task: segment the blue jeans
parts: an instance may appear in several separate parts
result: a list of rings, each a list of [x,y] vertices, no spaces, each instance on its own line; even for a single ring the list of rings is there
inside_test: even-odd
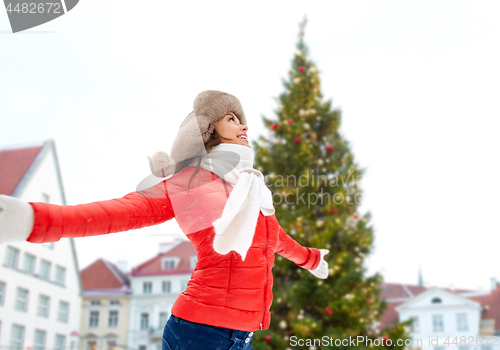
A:
[[[185,320],[177,317],[172,314],[169,318],[165,327],[162,342],[162,350],[253,350],[252,341],[253,332],[237,330],[196,323]]]

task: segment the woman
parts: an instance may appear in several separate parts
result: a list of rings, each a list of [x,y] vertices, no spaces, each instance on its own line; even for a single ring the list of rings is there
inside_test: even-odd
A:
[[[23,240],[35,243],[55,242],[64,237],[80,237],[119,232],[159,224],[175,217],[179,225],[196,249],[198,261],[185,291],[179,295],[173,306],[163,334],[163,350],[175,349],[252,349],[252,337],[255,331],[268,329],[270,324],[270,309],[272,301],[272,269],[275,252],[291,260],[320,278],[326,278],[328,273],[327,263],[323,259],[328,250],[303,247],[286,234],[274,216],[271,193],[265,185],[262,173],[253,168],[253,154],[248,139],[245,115],[238,99],[230,94],[209,90],[199,94],[194,101],[194,110],[183,123],[172,146],[171,157],[162,151],[154,155],[151,164],[153,174],[162,177],[172,176],[153,186],[129,194],[122,198],[74,206],[62,206],[40,203],[27,203],[8,196],[0,196],[0,243]]]

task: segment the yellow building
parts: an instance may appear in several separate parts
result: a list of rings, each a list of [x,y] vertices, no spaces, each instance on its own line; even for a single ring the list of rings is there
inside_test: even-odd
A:
[[[99,259],[81,271],[82,288],[83,288],[81,320],[80,324],[79,345],[79,350],[116,350],[127,349],[127,338],[129,318],[130,288],[129,278],[124,271],[113,264],[103,259]]]

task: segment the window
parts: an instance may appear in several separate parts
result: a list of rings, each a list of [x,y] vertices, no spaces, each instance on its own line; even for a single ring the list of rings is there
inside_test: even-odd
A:
[[[49,249],[53,250],[54,248],[54,242],[50,242],[48,243],[44,243],[41,245]]]
[[[162,270],[173,269],[175,269],[177,266],[179,259],[180,258],[171,257],[167,257],[162,259]]]
[[[187,287],[189,280],[181,280],[181,291],[185,291],[187,288]]]
[[[165,293],[170,293],[171,291],[171,281],[163,281],[162,284],[162,292]]]
[[[493,346],[491,345],[482,345],[481,348],[481,350],[493,350]]]
[[[196,265],[197,261],[197,256],[192,256],[191,259],[191,269],[194,269]]]
[[[140,324],[140,329],[143,330],[147,330],[149,327],[149,314],[147,313],[141,313]]]
[[[120,305],[120,301],[118,300],[111,300],[110,303],[110,305]]]
[[[92,300],[94,301],[90,301],[90,305],[92,306],[101,305],[101,302],[98,300]]]
[[[459,313],[455,316],[457,316],[457,331],[467,331],[468,329],[467,314],[465,313]]]
[[[106,349],[104,350],[116,350],[117,345],[117,341],[115,340],[106,340]]]
[[[418,317],[416,316],[412,316],[411,318],[413,321],[410,331],[415,333],[419,332],[419,326]]]
[[[434,315],[432,316],[433,324],[433,331],[436,332],[440,332],[444,330],[443,320],[443,316],[441,315]]]
[[[60,300],[59,304],[58,321],[60,322],[67,323],[68,321],[69,308],[69,304],[65,302],[61,301]]]
[[[65,347],[65,336],[63,335],[56,334],[55,337],[54,350],[63,350]]]
[[[86,341],[86,345],[85,349],[88,350],[97,350],[97,341],[95,340],[88,340]]]
[[[46,280],[50,280],[50,277],[51,263],[45,260],[41,260],[40,267],[39,277]]]
[[[144,345],[140,345],[139,348],[139,350],[145,350],[148,348]]]
[[[0,282],[0,306],[3,306],[5,298],[5,284],[4,282]]]
[[[16,325],[12,325],[11,333],[10,348],[12,350],[19,350],[23,349],[24,345],[23,346],[24,338],[24,327],[22,326]]]
[[[35,263],[36,259],[35,256],[31,255],[32,254],[25,253],[24,258],[23,270],[27,273],[30,274],[34,274],[35,270]]]
[[[114,328],[118,327],[118,311],[116,310],[110,310],[108,313],[108,328]]]
[[[99,311],[94,310],[89,312],[88,327],[89,328],[98,328],[99,324]]]
[[[143,294],[151,294],[152,290],[152,282],[143,282]]]
[[[160,312],[159,317],[159,327],[157,328],[163,329],[165,326],[168,320],[168,312]]]
[[[42,193],[41,200],[42,203],[49,203],[50,199],[50,196],[47,194],[46,193]]]
[[[35,333],[33,345],[33,350],[44,350],[45,346],[45,344],[46,332],[44,331],[39,330],[35,330]]]
[[[431,302],[431,303],[435,304],[436,303],[442,303],[442,300],[438,297],[436,297],[432,299]]]
[[[8,268],[9,267],[17,269],[18,267],[19,250],[8,245],[5,260],[5,264]]]
[[[60,266],[56,266],[55,275],[55,282],[60,285],[64,285],[65,283],[65,276],[66,270],[65,268]]]
[[[48,296],[40,295],[39,294],[39,299],[37,315],[41,317],[43,317],[48,318],[49,314],[49,303],[50,299]]]
[[[23,311],[25,312],[27,311],[28,303],[29,291],[25,289],[17,287],[17,291],[15,305],[15,309],[19,311]]]
[[[471,350],[471,347],[467,346],[458,346],[458,350]]]

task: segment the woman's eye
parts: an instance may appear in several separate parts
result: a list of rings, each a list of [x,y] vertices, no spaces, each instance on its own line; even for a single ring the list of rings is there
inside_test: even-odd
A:
[[[233,120],[234,121],[235,120],[234,117],[230,117],[229,120]]]

